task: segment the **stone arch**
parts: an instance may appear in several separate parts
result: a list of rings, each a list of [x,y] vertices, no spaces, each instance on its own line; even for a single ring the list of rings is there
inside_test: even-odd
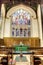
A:
[[[22,4],[20,4],[20,5],[12,7],[7,13],[7,17],[9,17],[15,12],[19,9],[23,9],[30,13],[30,15],[34,18],[36,18],[36,14],[34,10],[28,6],[26,6]]]

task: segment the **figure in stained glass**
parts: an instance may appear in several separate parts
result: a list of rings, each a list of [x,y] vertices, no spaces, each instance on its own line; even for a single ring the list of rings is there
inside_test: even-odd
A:
[[[30,20],[30,17],[29,12],[28,14],[25,10],[21,9],[17,11],[12,15],[13,19],[13,22],[15,22],[15,24],[27,24],[28,20]],[[28,25],[29,25],[29,24],[28,23]]]
[[[30,32],[31,30],[30,28],[28,32],[28,29],[31,25],[30,22],[30,14],[26,11],[22,9],[20,9],[18,10],[14,13],[12,15],[12,28],[13,32],[12,30],[12,35],[13,37],[14,33],[16,33],[16,38],[18,36],[22,37],[23,36],[30,36]],[[15,31],[14,30],[15,27]],[[27,28],[27,27],[28,27],[28,28]]]

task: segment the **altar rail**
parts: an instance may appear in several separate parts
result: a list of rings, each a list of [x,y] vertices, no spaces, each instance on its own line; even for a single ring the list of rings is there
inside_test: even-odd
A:
[[[32,47],[30,48],[28,48],[28,53],[23,53],[26,54],[34,54],[39,55],[43,55],[43,47],[35,47],[37,48]],[[13,47],[0,47],[0,54],[4,54],[2,53],[7,54],[17,54],[12,51],[14,50],[15,51]]]

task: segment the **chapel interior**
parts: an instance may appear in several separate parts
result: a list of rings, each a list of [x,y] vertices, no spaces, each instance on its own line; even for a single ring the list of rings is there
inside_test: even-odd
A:
[[[0,65],[43,65],[43,1],[41,0],[0,0]]]

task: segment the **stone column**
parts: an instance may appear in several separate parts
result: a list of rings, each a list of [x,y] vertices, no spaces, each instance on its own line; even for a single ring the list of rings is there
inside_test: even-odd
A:
[[[2,23],[1,35],[2,40],[3,39],[4,33],[4,28],[5,16],[5,4],[2,4],[1,7],[1,11]]]
[[[11,17],[6,17],[5,24],[4,35],[4,37],[11,37]]]
[[[39,28],[39,33],[40,43],[41,47],[43,47],[42,38],[42,25],[41,14],[41,9],[40,4],[38,4],[37,11],[38,20]]]
[[[36,18],[31,17],[32,22],[31,23],[31,36],[34,37],[39,37],[38,30],[38,22]]]

